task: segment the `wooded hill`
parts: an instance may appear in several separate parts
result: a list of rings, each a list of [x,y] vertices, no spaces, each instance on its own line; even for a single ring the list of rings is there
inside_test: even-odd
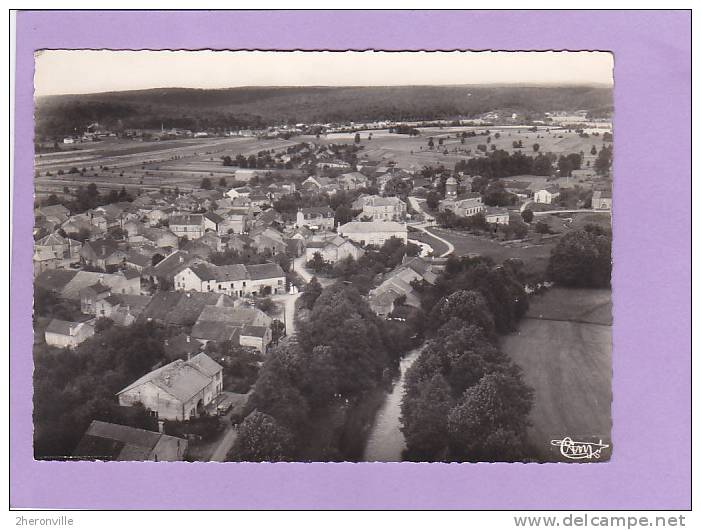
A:
[[[536,118],[546,111],[559,110],[589,110],[601,115],[612,110],[612,88],[596,86],[400,86],[396,87],[247,87],[220,89],[171,88],[75,95],[48,96],[37,99],[36,123],[38,136],[57,136],[83,130],[87,124],[96,121],[109,128],[160,128],[162,122],[167,128],[176,127],[192,129],[250,127],[287,123],[343,122],[350,121],[433,119],[463,117],[476,117],[486,112],[506,109],[531,115]]]

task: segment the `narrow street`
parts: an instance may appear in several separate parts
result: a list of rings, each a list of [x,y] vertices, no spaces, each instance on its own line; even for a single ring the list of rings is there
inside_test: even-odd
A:
[[[306,261],[304,256],[299,257],[294,259],[293,263],[294,265],[294,271],[298,273],[307,283],[311,280],[314,274],[305,268]],[[323,287],[330,285],[334,280],[317,276],[318,280]]]
[[[228,415],[223,418],[227,425],[225,428],[226,430],[218,445],[212,454],[210,461],[221,462],[226,461],[226,457],[233,445],[237,437],[237,433],[231,425]]]
[[[274,295],[270,298],[275,302],[284,306],[284,319],[281,318],[286,325],[286,332],[287,336],[293,335],[295,331],[295,304],[302,292],[298,292],[294,294]]]

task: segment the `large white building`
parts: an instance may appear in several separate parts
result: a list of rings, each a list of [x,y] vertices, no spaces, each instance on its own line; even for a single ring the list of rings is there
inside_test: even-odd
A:
[[[338,227],[338,233],[343,236],[362,245],[374,245],[381,246],[387,241],[393,237],[400,239],[406,244],[407,240],[407,225],[404,223],[400,223],[392,221],[377,221],[365,222],[353,221]]]
[[[250,295],[260,295],[284,293],[286,285],[285,273],[277,263],[271,263],[252,265],[237,264],[222,266],[218,266],[207,263],[197,263],[186,267],[175,275],[174,282],[174,290],[185,291],[212,292],[239,297]]]
[[[558,188],[554,186],[549,186],[549,187],[538,190],[534,193],[534,203],[550,204],[559,197],[560,193]]]

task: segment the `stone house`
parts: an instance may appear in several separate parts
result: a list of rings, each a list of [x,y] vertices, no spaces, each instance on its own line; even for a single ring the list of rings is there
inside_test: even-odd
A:
[[[143,376],[117,393],[119,404],[123,406],[131,406],[139,402],[161,420],[182,421],[201,416],[205,411],[205,407],[221,393],[223,384],[222,366],[205,354],[201,353],[186,361],[178,359]]]
[[[404,223],[400,223],[392,221],[378,221],[366,222],[352,221],[338,227],[338,233],[343,236],[363,246],[368,245],[374,245],[381,246],[387,241],[393,237],[397,238],[406,244],[407,240],[407,225]]]
[[[74,348],[95,334],[94,325],[84,322],[73,322],[56,319],[52,319],[46,328],[44,335],[46,344],[61,348]]]

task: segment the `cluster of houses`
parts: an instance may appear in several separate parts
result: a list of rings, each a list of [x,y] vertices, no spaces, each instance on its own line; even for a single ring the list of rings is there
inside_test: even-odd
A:
[[[223,366],[203,352],[207,344],[228,341],[266,354],[272,341],[273,319],[251,301],[256,297],[285,294],[289,289],[287,275],[276,258],[280,254],[310,262],[318,256],[328,263],[361,258],[369,246],[380,246],[394,238],[407,243],[409,215],[405,201],[386,190],[397,187],[426,191],[437,188],[440,179],[429,180],[413,171],[363,159],[352,165],[332,150],[314,151],[306,145],[294,153],[275,156],[283,162],[313,159],[316,167],[329,170],[300,182],[273,183],[264,187],[240,186],[225,190],[196,190],[187,194],[155,192],[142,194],[133,201],[112,203],[73,215],[63,204],[35,208],[35,241],[33,261],[35,285],[80,309],[80,316],[71,321],[51,317],[42,324],[44,342],[53,347],[74,348],[94,335],[100,319],[110,319],[116,327],[150,320],[175,329],[163,344],[167,360],[117,393],[119,405],[142,404],[160,420],[186,421],[209,411],[223,391]],[[93,421],[73,456],[114,460],[181,460],[188,447],[185,439],[126,426]],[[447,263],[444,258],[412,257],[382,277],[367,299],[375,313],[386,318],[400,305],[420,307],[420,297],[411,284],[417,281],[433,284]],[[481,194],[461,191],[457,180],[451,176],[445,183],[445,195],[438,208],[467,218],[482,213],[489,224],[509,224],[509,210],[485,206]],[[335,194],[355,191],[349,222],[337,223],[336,214],[329,206],[300,207],[293,219],[285,218],[269,205],[287,195]],[[527,183],[505,182],[505,189],[521,198],[551,205],[557,198],[560,190],[550,186],[532,190]],[[595,190],[592,200],[592,209],[611,209],[611,191]],[[229,252],[248,258],[243,263],[223,264],[212,257]]]

